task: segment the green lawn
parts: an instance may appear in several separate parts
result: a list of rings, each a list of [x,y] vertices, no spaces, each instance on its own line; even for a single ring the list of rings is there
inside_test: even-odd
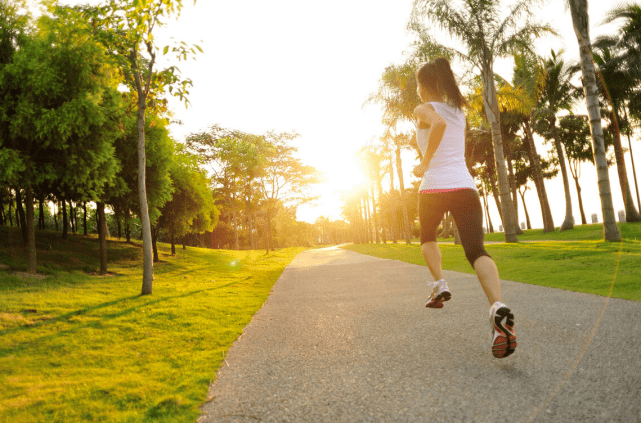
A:
[[[0,422],[64,422],[87,421],[116,422],[193,422],[198,418],[200,405],[207,401],[208,388],[228,349],[264,302],[283,269],[302,249],[285,249],[265,255],[264,251],[229,251],[192,248],[178,249],[176,257],[169,257],[169,245],[159,244],[162,263],[155,265],[154,294],[140,297],[142,278],[140,245],[109,241],[110,276],[101,277],[94,273],[99,268],[97,239],[74,236],[63,242],[57,233],[38,234],[38,271],[47,275],[43,278],[24,277],[18,272],[26,268],[25,251],[21,248],[17,232],[10,228],[0,228],[0,289]]]
[[[502,279],[510,280],[569,290],[637,301],[641,301],[641,224],[628,223],[618,225],[624,238],[621,243],[608,243],[602,241],[602,225],[588,225],[576,227],[575,230],[545,234],[540,230],[529,231],[524,235],[519,236],[519,240],[528,240],[528,242],[513,244],[499,243],[486,245],[486,249],[496,262]],[[403,243],[398,244],[376,245],[358,244],[343,247],[354,251],[379,257],[399,260],[421,265],[425,265],[418,244],[407,245]],[[468,273],[474,273],[459,245],[441,244],[444,269]]]
[[[576,225],[572,230],[560,231],[558,229],[552,232],[544,233],[542,229],[523,230],[524,233],[518,236],[519,241],[535,241],[548,240],[566,241],[570,240],[575,241],[591,240],[595,241],[599,241],[603,239],[603,224],[589,224],[587,225]],[[631,240],[641,240],[641,226],[633,223],[618,224],[623,239]],[[496,232],[485,235],[486,241],[494,241],[505,242],[505,234]]]

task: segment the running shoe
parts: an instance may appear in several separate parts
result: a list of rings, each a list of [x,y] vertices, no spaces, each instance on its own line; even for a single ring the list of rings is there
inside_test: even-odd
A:
[[[502,303],[497,301],[490,309],[490,323],[492,328],[491,332],[492,352],[495,358],[505,358],[512,354],[517,346],[516,337],[514,330],[514,316],[510,309]]]
[[[451,299],[451,293],[448,288],[445,280],[442,279],[433,283],[429,283],[428,286],[434,286],[430,297],[427,301],[425,306],[429,308],[443,308],[443,302]]]

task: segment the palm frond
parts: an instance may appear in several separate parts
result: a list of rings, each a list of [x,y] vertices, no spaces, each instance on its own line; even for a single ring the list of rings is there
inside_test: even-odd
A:
[[[526,24],[526,25],[499,42],[494,49],[496,57],[503,57],[518,51],[524,50],[534,54],[532,39],[537,38],[545,34],[558,35],[558,34],[549,24]]]

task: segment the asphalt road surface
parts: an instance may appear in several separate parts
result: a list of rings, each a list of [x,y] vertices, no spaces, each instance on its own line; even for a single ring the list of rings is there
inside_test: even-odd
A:
[[[453,272],[444,272],[453,296],[443,309],[428,309],[423,306],[430,293],[428,268],[392,260],[379,259],[336,248],[307,251],[297,256],[281,275],[267,301],[230,350],[210,390],[210,401],[203,405],[201,422],[641,422],[641,303],[512,282],[502,281],[503,300],[514,312],[518,346],[514,354],[506,359],[493,358],[490,348],[489,305],[475,276]]]

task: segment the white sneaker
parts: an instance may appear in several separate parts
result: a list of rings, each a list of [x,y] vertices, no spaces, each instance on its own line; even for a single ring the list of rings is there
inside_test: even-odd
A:
[[[428,299],[425,306],[429,308],[443,308],[443,302],[451,299],[451,293],[448,288],[447,284],[445,280],[442,279],[432,283],[428,283],[428,287],[433,286],[432,294]]]
[[[491,340],[492,354],[497,358],[505,358],[512,354],[517,346],[516,337],[514,330],[514,316],[510,309],[502,303],[497,301],[492,306],[490,310]]]

